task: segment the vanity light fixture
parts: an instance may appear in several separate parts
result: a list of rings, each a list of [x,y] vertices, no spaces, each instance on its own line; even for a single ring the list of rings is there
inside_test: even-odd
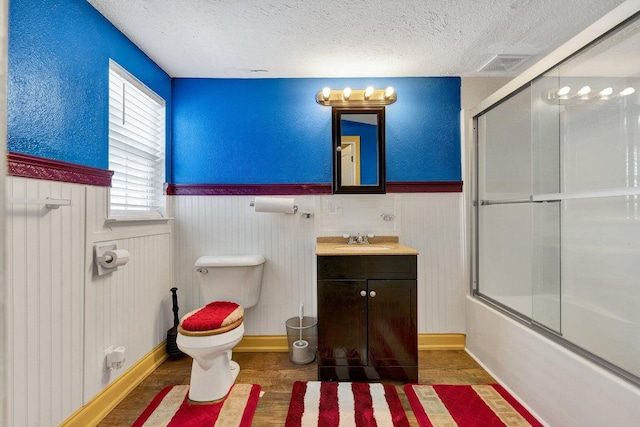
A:
[[[598,102],[606,102],[615,101],[621,98],[631,95],[635,93],[635,87],[621,87],[615,88],[610,86],[599,90],[597,89],[593,90],[589,85],[584,85],[577,91],[572,93],[569,85],[558,89],[550,89],[546,91],[542,97],[543,101],[552,105],[574,105]]]
[[[365,89],[352,89],[348,87],[343,90],[326,88],[317,93],[316,98],[316,102],[322,105],[329,106],[340,106],[344,107],[349,106],[380,106],[392,104],[397,101],[397,95],[393,88],[389,87],[385,89],[376,89],[370,86]]]

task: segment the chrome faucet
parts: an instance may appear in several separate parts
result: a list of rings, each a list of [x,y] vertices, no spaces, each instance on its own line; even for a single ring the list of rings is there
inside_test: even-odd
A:
[[[368,237],[367,235],[362,235],[358,233],[354,235],[353,234],[349,235],[347,234],[343,235],[343,237],[348,238],[348,244],[369,244]]]

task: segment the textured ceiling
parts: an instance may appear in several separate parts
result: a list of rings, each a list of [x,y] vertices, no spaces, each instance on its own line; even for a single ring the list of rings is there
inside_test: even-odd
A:
[[[497,54],[533,55],[532,59],[510,73],[516,74],[560,45],[620,4],[623,0],[415,0],[394,1],[372,0],[324,0],[318,1],[268,0],[87,0],[172,77],[267,78],[294,77],[343,77],[470,76],[485,75],[477,71]]]

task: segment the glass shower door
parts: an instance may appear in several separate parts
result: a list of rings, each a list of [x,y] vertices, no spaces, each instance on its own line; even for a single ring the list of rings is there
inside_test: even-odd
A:
[[[474,294],[510,314],[565,346],[636,384],[640,383],[640,198],[640,23],[639,14],[476,116],[475,247]]]
[[[491,301],[509,309],[519,316],[528,319],[532,318],[532,254],[534,237],[532,233],[533,210],[530,202],[531,186],[531,119],[531,90],[527,88],[479,117],[477,123],[478,149],[477,222],[477,250],[478,258],[476,278],[476,293]]]
[[[561,335],[561,230],[562,207],[559,200],[551,198],[540,200],[537,196],[544,194],[557,194],[561,187],[561,167],[563,156],[561,149],[561,119],[562,105],[554,98],[548,95],[555,92],[558,88],[562,88],[558,70],[554,69],[537,79],[531,83],[531,123],[532,179],[531,196],[533,204],[533,219],[532,223],[534,240],[533,258],[532,301],[532,321],[536,324]]]
[[[477,285],[475,290],[478,295],[502,307],[523,320],[559,334],[561,325],[560,300],[560,204],[555,202],[532,202],[532,193],[542,188],[557,193],[559,182],[559,136],[558,105],[541,108],[534,101],[540,88],[533,85],[527,87],[477,118],[478,161],[477,212]],[[557,84],[542,79],[543,84]]]

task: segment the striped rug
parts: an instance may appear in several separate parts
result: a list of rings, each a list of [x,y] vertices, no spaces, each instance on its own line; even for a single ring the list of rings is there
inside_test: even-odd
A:
[[[302,382],[298,381],[293,384],[291,400],[286,420],[285,427],[307,427],[311,426],[336,427],[409,427],[409,423],[394,385],[374,383],[324,382]]]
[[[233,427],[250,427],[258,401],[261,387],[257,385],[243,384],[235,384],[225,399],[215,403],[195,404],[189,403],[187,396],[189,385],[170,386],[164,389],[158,394],[131,427],[200,427],[204,426]]]
[[[498,383],[489,385],[405,385],[404,389],[416,418],[421,427],[500,427],[514,427],[543,426],[532,415],[505,390]]]

